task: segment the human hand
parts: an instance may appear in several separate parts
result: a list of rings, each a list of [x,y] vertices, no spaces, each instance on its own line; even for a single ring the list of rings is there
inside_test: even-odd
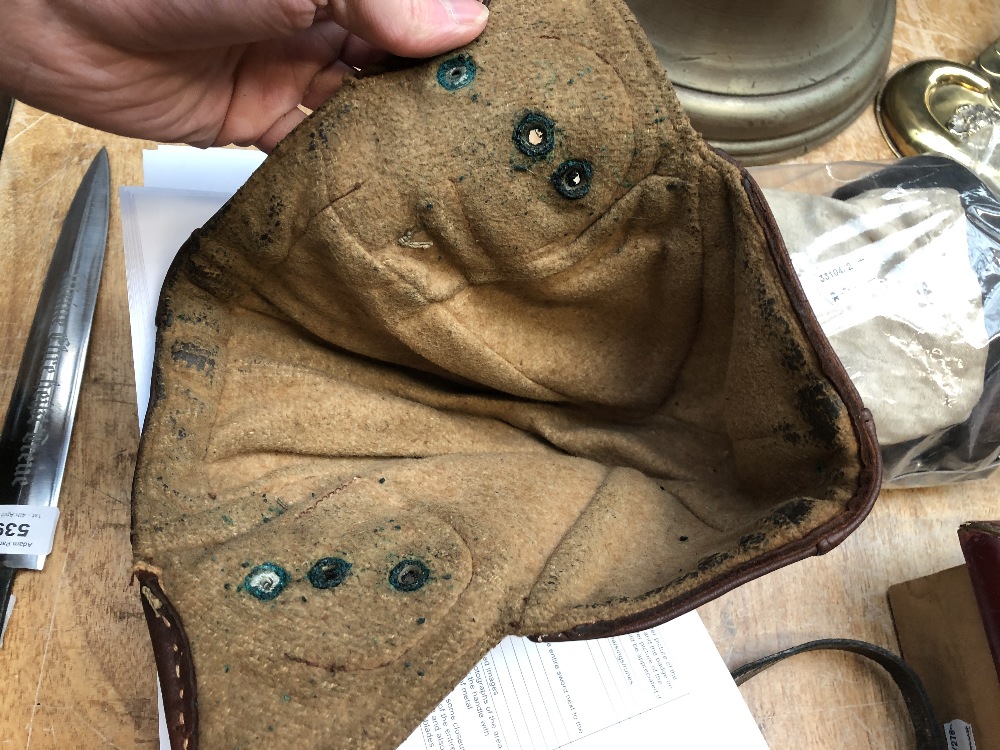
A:
[[[488,10],[477,0],[130,0],[0,0],[5,21],[0,27],[0,90],[30,105],[93,127],[126,136],[201,146],[236,144],[255,145],[268,152],[306,116],[299,106],[315,109],[339,87],[345,74],[369,64],[389,53],[410,57],[433,56],[471,41],[484,29]]]

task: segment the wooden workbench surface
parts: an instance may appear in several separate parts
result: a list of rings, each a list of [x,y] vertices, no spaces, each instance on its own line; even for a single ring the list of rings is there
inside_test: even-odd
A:
[[[136,589],[130,585],[129,495],[138,439],[120,217],[115,193],[107,257],[62,497],[63,511],[55,546],[43,573],[20,574],[14,588],[18,600],[0,659],[0,750],[156,747],[155,673]],[[886,598],[887,586],[961,563],[956,531],[962,521],[1000,517],[1000,475],[983,481],[932,489],[883,492],[867,522],[839,548],[754,581],[699,610],[730,666],[811,639],[834,636],[864,639],[894,650],[897,646]],[[103,145],[109,149],[114,187],[141,184],[141,150],[152,144],[109,136],[17,104],[0,165],[0,394],[10,394],[49,254],[74,190],[90,160]],[[846,655],[816,653],[798,657],[756,678],[741,689],[772,748],[912,748],[901,700],[888,680],[872,668]],[[977,0],[959,4],[943,0],[899,0],[892,66],[926,56],[968,61],[1000,34],[1000,0]],[[890,159],[870,109],[842,135],[796,162]]]

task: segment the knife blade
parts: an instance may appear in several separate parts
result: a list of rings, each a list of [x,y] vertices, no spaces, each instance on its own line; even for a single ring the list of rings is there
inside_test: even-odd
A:
[[[106,247],[110,210],[110,170],[107,150],[102,148],[90,165],[74,197],[59,234],[27,338],[0,439],[0,506],[57,506],[72,431]],[[14,574],[17,569],[42,570],[46,555],[26,554],[0,554],[0,624],[6,616]]]

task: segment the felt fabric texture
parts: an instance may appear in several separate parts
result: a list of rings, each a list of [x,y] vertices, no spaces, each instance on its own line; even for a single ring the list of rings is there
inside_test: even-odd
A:
[[[769,570],[834,546],[862,521],[876,495],[881,468],[869,417],[809,311],[767,208],[752,180],[692,131],[654,54],[628,10],[617,0],[577,0],[539,5],[517,0],[494,0],[486,33],[459,52],[351,82],[277,147],[242,190],[182,247],[161,293],[153,386],[135,478],[133,538],[137,569],[175,747],[395,748],[489,649],[508,633],[572,639],[623,632],[662,622]]]
[[[920,438],[965,421],[982,396],[988,347],[980,282],[969,261],[966,216],[958,192],[944,187],[913,190],[885,189],[868,191],[843,201],[823,196],[779,190],[763,191],[781,231],[794,265],[819,320],[867,407],[873,412],[880,442],[889,445]]]

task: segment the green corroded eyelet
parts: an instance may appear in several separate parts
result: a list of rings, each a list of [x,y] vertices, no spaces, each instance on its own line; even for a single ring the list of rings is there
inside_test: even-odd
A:
[[[517,124],[513,132],[512,139],[519,150],[526,155],[535,158],[541,157],[550,153],[554,147],[554,122],[540,112],[527,112]]]
[[[421,588],[429,580],[430,570],[426,564],[419,560],[411,559],[406,559],[397,564],[389,574],[389,583],[397,590],[403,592],[412,592]]]
[[[245,578],[244,587],[249,594],[262,601],[269,601],[275,599],[285,588],[289,581],[289,575],[281,566],[270,562],[265,562],[253,568]]]
[[[589,192],[593,170],[592,165],[586,160],[571,159],[564,162],[555,170],[550,179],[553,186],[564,197],[570,199],[578,199],[584,197]]]
[[[342,584],[348,575],[352,565],[341,558],[333,557],[326,557],[317,561],[308,572],[307,577],[313,588],[322,589],[334,588]]]
[[[439,67],[437,74],[437,79],[440,85],[446,89],[452,91],[461,89],[471,84],[476,74],[476,65],[474,61],[469,55],[462,53],[446,60]]]

